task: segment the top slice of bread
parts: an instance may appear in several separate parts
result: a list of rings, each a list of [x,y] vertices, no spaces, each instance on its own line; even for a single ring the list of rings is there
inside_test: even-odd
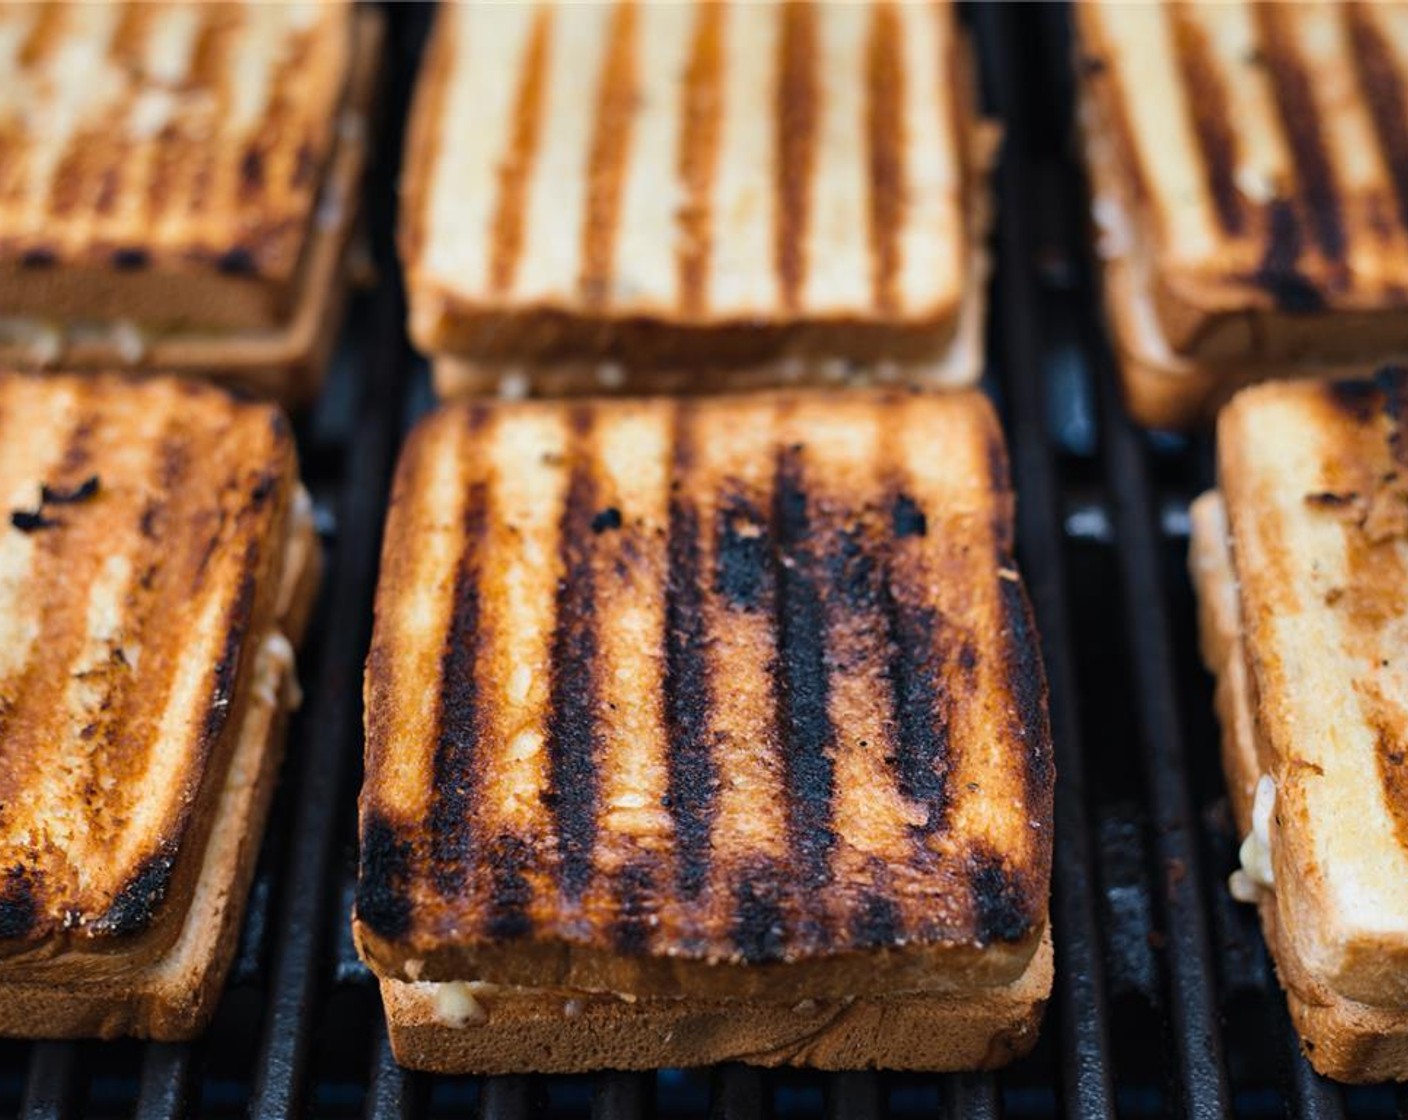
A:
[[[741,365],[784,355],[932,360],[952,338],[963,293],[973,277],[970,246],[980,225],[967,202],[977,159],[970,76],[953,8],[947,2],[910,5],[776,4],[443,5],[418,88],[407,154],[400,242],[410,290],[412,336],[428,352],[495,361],[607,358],[645,364],[698,361]]]
[[[1308,970],[1341,996],[1373,1005],[1408,1008],[1408,430],[1408,373],[1387,370],[1373,381],[1267,384],[1240,393],[1222,413],[1218,437],[1219,479],[1229,520],[1262,773],[1270,774],[1277,788],[1271,841],[1279,925]]]
[[[170,380],[130,383],[114,377],[20,376],[0,375],[0,831],[0,976],[60,976],[68,983],[143,968],[163,952],[180,929],[252,678],[255,651],[276,620],[297,471],[292,438],[283,417],[270,407],[239,402],[217,389]]]
[[[1205,359],[1312,356],[1369,360],[1408,347],[1408,292],[1401,280],[1408,267],[1408,126],[1403,113],[1408,67],[1408,4],[1127,4],[1114,0],[1074,4],[1089,144],[1106,150],[1087,154],[1091,163],[1111,162],[1163,333],[1175,351]]]
[[[0,228],[0,306],[6,314],[116,318],[227,328],[270,326],[282,316],[291,300],[337,130],[353,49],[352,7],[341,0],[308,4],[149,3],[6,5],[0,13]],[[71,297],[74,291],[87,293],[82,306]]]
[[[366,960],[385,978],[490,982],[642,994],[781,999],[917,989],[965,989],[1009,983],[1025,969],[1045,927],[1051,848],[1051,750],[1037,637],[1011,553],[1012,500],[1001,433],[983,396],[858,393],[455,406],[434,413],[411,437],[395,482],[366,681],[367,750],[355,932]]]

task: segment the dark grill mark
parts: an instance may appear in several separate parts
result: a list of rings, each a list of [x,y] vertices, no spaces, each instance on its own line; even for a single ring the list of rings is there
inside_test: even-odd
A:
[[[622,523],[622,516],[618,508],[608,507],[593,516],[590,527],[594,535],[621,528]]]
[[[683,118],[678,166],[686,197],[679,215],[681,233],[678,266],[681,309],[687,314],[698,314],[705,309],[710,241],[710,191],[715,169],[722,102],[719,95],[721,52],[720,42],[723,5],[696,5],[696,26],[684,83]]]
[[[43,247],[36,247],[24,251],[20,258],[22,267],[34,269],[44,269],[52,267],[57,263],[56,253],[51,249]]]
[[[716,513],[714,590],[732,607],[744,610],[754,610],[762,607],[768,590],[768,563],[770,546],[766,522],[760,511],[746,498],[736,493],[724,497]]]
[[[1006,683],[1014,696],[1012,737],[1024,745],[1025,777],[1030,814],[1035,818],[1045,816],[1054,779],[1054,762],[1047,706],[1047,687],[1039,640],[1034,624],[1031,608],[1022,586],[1016,579],[999,576],[998,586],[1002,607],[1006,648],[1003,663],[1009,667]],[[1010,555],[1001,561],[1001,567],[1009,571],[1016,571]]]
[[[1278,308],[1291,314],[1308,314],[1324,309],[1324,296],[1314,284],[1300,272],[1301,229],[1292,203],[1284,199],[1274,199],[1269,206],[1266,250],[1252,279],[1270,294]]]
[[[1165,15],[1172,23],[1178,63],[1191,106],[1194,126],[1201,152],[1209,190],[1223,230],[1232,235],[1241,234],[1244,226],[1244,213],[1234,175],[1237,151],[1232,122],[1234,118],[1226,85],[1213,59],[1211,47],[1204,32],[1175,6],[1170,6]]]
[[[745,963],[754,964],[782,960],[786,947],[786,931],[782,909],[783,890],[779,871],[770,864],[753,868],[744,868],[735,895],[735,914],[732,931],[732,938]]]
[[[590,879],[597,828],[596,700],[595,673],[597,658],[595,579],[592,563],[590,526],[596,504],[596,485],[579,449],[571,475],[559,529],[562,570],[556,594],[556,621],[552,644],[550,709],[547,722],[547,747],[549,759],[549,790],[543,795],[554,819],[560,863],[560,887],[571,898],[579,897]],[[579,431],[590,423],[590,414],[584,411],[573,418]]]
[[[516,836],[502,835],[489,844],[487,854],[491,880],[487,934],[495,940],[512,940],[524,937],[531,932],[532,924],[529,911],[534,891],[525,873],[533,866],[532,849],[524,840]]]
[[[1401,224],[1408,230],[1408,125],[1408,103],[1390,48],[1368,18],[1354,5],[1346,8],[1348,30],[1361,88],[1365,96],[1392,183]]]
[[[588,193],[580,285],[585,304],[599,307],[609,298],[622,185],[637,97],[634,72],[635,8],[624,3],[613,10],[599,86],[587,175]]]
[[[982,945],[1020,941],[1028,935],[1032,927],[1028,903],[1021,885],[996,854],[975,845],[967,859],[967,869],[973,892],[977,938]]]
[[[1332,166],[1323,142],[1325,123],[1321,118],[1313,98],[1309,76],[1301,65],[1295,48],[1282,24],[1283,14],[1273,5],[1259,5],[1255,7],[1284,133],[1295,159],[1301,201],[1305,208],[1311,229],[1321,252],[1329,263],[1339,266],[1344,260],[1346,244],[1340,200]]]
[[[175,861],[175,853],[168,845],[145,859],[134,874],[117,893],[107,910],[90,925],[92,932],[117,936],[134,934],[150,926],[159,912],[168,890]]]
[[[16,939],[27,935],[40,920],[39,885],[34,874],[22,864],[17,863],[6,869],[0,891],[0,939]]]
[[[406,888],[412,861],[411,844],[400,838],[395,827],[373,810],[365,815],[361,835],[359,873],[355,901],[357,919],[382,938],[395,939],[405,934],[411,927],[412,904]]]
[[[901,918],[895,902],[884,894],[866,894],[852,918],[850,930],[855,949],[874,949],[893,945],[898,941],[901,930]]]
[[[797,450],[791,448],[778,454],[774,522],[777,534],[776,603],[777,660],[774,673],[788,797],[790,845],[809,885],[818,886],[829,879],[829,858],[836,839],[831,824],[834,733],[829,721],[825,609],[817,579],[817,562],[808,543],[811,530]]]
[[[901,57],[901,28],[892,4],[877,7],[873,15],[867,62],[867,128],[871,185],[870,212],[873,270],[872,286],[875,305],[884,312],[893,312],[896,306],[894,283],[900,262],[898,236],[903,214],[905,176],[903,122],[904,74]]]
[[[777,132],[775,257],[784,308],[795,311],[806,267],[805,241],[810,205],[810,187],[814,149],[813,134],[816,121],[817,81],[815,73],[816,43],[815,14],[808,5],[789,4],[784,8],[780,46],[781,55],[776,106]]]
[[[654,910],[654,888],[652,872],[647,864],[637,861],[626,864],[615,875],[618,917],[616,921],[613,938],[618,951],[631,955],[642,955],[648,950],[650,937],[650,920]]]
[[[711,838],[717,783],[709,724],[711,697],[703,598],[698,513],[677,498],[670,505],[668,548],[668,574],[665,592],[664,708],[669,747],[667,794],[678,856],[677,883],[682,896],[694,899],[706,885],[710,868]]]
[[[1378,406],[1378,388],[1372,381],[1365,379],[1334,381],[1328,382],[1325,387],[1328,401],[1356,423],[1362,425],[1370,421],[1376,413]]]
[[[10,514],[10,523],[13,528],[25,533],[29,533],[59,526],[63,523],[60,519],[46,517],[41,510],[12,510]]]
[[[257,271],[257,266],[253,253],[246,247],[235,247],[221,254],[216,260],[216,266],[219,271],[228,275],[245,276],[253,276]]]
[[[434,781],[429,821],[432,878],[441,894],[454,894],[464,883],[475,842],[473,826],[479,740],[482,728],[477,678],[480,620],[480,565],[487,525],[487,491],[481,481],[470,488],[462,515],[465,540],[455,574],[452,612],[441,656],[441,682],[433,767]]]
[[[52,487],[47,484],[41,484],[41,504],[73,504],[87,501],[98,493],[100,486],[100,477],[95,474],[89,476],[76,486],[66,488],[62,487]]]
[[[526,206],[526,186],[536,150],[540,128],[541,105],[546,79],[546,62],[550,30],[551,12],[541,9],[536,15],[526,52],[521,84],[516,92],[513,133],[508,152],[500,168],[493,237],[490,256],[490,284],[493,291],[502,293],[511,287],[521,249]]]
[[[894,536],[901,539],[914,536],[923,537],[927,535],[927,518],[923,511],[915,501],[904,493],[898,493],[892,504],[892,529]]]
[[[145,249],[137,248],[121,248],[114,251],[112,255],[112,264],[115,269],[121,271],[133,271],[145,268],[150,264],[150,255]]]
[[[944,622],[933,608],[913,606],[898,599],[889,585],[883,589],[882,608],[888,624],[890,657],[887,673],[892,691],[897,735],[893,762],[901,794],[926,806],[928,817],[918,830],[925,835],[943,827],[950,801],[947,778],[951,766],[947,701],[935,639],[944,633]]]

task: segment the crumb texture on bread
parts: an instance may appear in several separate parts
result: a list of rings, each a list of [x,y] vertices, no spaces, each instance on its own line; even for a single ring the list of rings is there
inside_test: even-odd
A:
[[[410,438],[395,481],[366,680],[367,753],[356,920],[360,948],[383,975],[648,991],[793,991],[805,962],[807,993],[1010,983],[1026,966],[1044,928],[1051,847],[1051,750],[1037,637],[1012,554],[1012,498],[1000,428],[981,394],[853,393],[592,402],[464,404],[437,411]]]
[[[0,375],[0,743],[0,956],[32,977],[44,963],[89,949],[112,950],[138,942],[157,952],[178,931],[246,695],[254,683],[255,649],[272,623],[297,472],[291,433],[276,409],[238,402],[217,389],[165,379],[136,384],[113,377]]]
[[[933,355],[949,337],[967,283],[972,226],[965,204],[975,130],[969,76],[952,5],[735,4],[559,5],[443,5],[418,92],[409,149],[401,246],[409,275],[413,334],[426,350],[483,358],[635,351],[757,356],[762,343],[780,350],[821,329],[833,353],[892,348]]]
[[[149,4],[145,3],[5,5],[0,16],[0,249],[0,263],[7,269],[43,271],[64,265],[120,271],[217,269],[231,274],[289,281],[297,270],[333,141],[352,48],[351,6],[335,0],[327,3]]]
[[[1276,799],[1272,840],[1276,906],[1285,938],[1316,982],[1344,997],[1377,1006],[1408,1009],[1408,712],[1408,691],[1408,547],[1408,371],[1387,368],[1370,381],[1265,384],[1243,392],[1224,410],[1219,427],[1219,474],[1234,559],[1259,770],[1275,781]]]
[[[1172,336],[1183,336],[1175,304],[1194,320],[1202,313],[1268,306],[1297,316],[1330,309],[1402,308],[1408,296],[1402,281],[1408,244],[1408,130],[1404,117],[1408,48],[1408,6],[1402,3],[1325,5],[1122,3],[1116,0],[1076,5],[1084,83],[1118,166],[1138,238],[1147,239]],[[1245,323],[1225,343],[1248,346]],[[1190,336],[1201,328],[1184,322]]]

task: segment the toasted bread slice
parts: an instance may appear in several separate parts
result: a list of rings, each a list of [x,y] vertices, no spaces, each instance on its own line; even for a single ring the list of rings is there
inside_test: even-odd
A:
[[[436,412],[411,436],[395,482],[366,681],[367,757],[355,930],[361,953],[383,979],[483,981],[532,987],[775,1001],[1012,984],[1025,970],[1045,928],[1050,857],[1052,760],[1037,639],[1011,552],[1012,499],[1000,429],[981,394],[853,393],[455,406]]]
[[[425,352],[489,364],[615,360],[633,367],[758,366],[780,356],[933,362],[954,338],[965,291],[976,283],[972,248],[982,237],[979,185],[994,138],[975,118],[968,64],[953,8],[947,2],[921,5],[447,5],[441,8],[416,100],[408,149],[400,246],[409,282],[412,337]]]
[[[100,267],[40,256],[0,263],[0,367],[27,369],[193,371],[290,404],[304,403],[316,391],[335,336],[347,290],[347,260],[357,216],[361,177],[368,149],[368,119],[375,88],[382,22],[376,12],[363,9],[352,22],[352,52],[346,88],[325,122],[332,148],[318,170],[315,203],[299,232],[304,241],[300,264],[288,283],[290,297],[263,319],[242,314],[221,285],[260,285],[259,277],[228,277],[212,265],[195,275],[191,263],[176,271],[166,256],[136,258],[142,267]],[[157,44],[166,41],[159,30],[171,21],[197,31],[203,19],[230,24],[230,15],[182,13],[182,7],[153,12],[144,34]],[[239,321],[220,326],[202,309],[191,310],[183,301],[207,301],[223,315],[235,314]],[[136,173],[158,156],[126,149]],[[209,29],[202,33],[215,42],[221,40]]]
[[[1216,705],[1222,727],[1223,762],[1236,821],[1244,834],[1252,834],[1255,790],[1263,774],[1257,745],[1255,717],[1241,630],[1241,605],[1229,544],[1226,511],[1220,494],[1206,494],[1193,504],[1190,565],[1199,600],[1200,627],[1204,660],[1216,679]],[[1368,1082],[1408,1078],[1408,1011],[1373,1006],[1340,996],[1312,973],[1298,957],[1293,940],[1283,932],[1273,891],[1260,891],[1258,905],[1262,925],[1308,1059],[1320,1073],[1343,1081]]]
[[[628,1001],[613,995],[502,988],[481,984],[380,982],[391,1042],[397,1061],[410,1068],[454,1074],[571,1073],[603,1069],[680,1068],[737,1060],[760,1066],[800,1066],[832,1070],[873,1068],[933,1071],[994,1069],[1026,1054],[1033,1047],[1052,981],[1052,950],[1049,933],[1020,978],[1011,985],[966,993],[919,992],[825,1000],[799,998],[780,1003],[648,997]]]
[[[1400,90],[1408,64],[1408,9],[1401,5],[1122,4],[1112,0],[1075,5],[1087,155],[1097,190],[1097,219],[1117,213],[1131,234],[1123,246],[1139,301],[1147,301],[1160,336],[1175,353],[1200,363],[1260,362],[1329,364],[1373,360],[1408,348],[1408,294],[1400,282],[1408,263],[1408,172]]]
[[[1403,771],[1408,722],[1401,705],[1408,654],[1408,607],[1403,599],[1408,562],[1408,443],[1399,425],[1408,401],[1408,374],[1387,369],[1373,382],[1268,384],[1244,391],[1224,410],[1218,429],[1219,478],[1230,526],[1260,770],[1273,785],[1275,813],[1268,828],[1278,927],[1308,975],[1340,997],[1382,1007],[1408,1011],[1408,782]]]
[[[166,379],[136,385],[111,376],[39,378],[0,374],[0,489],[7,518],[0,536],[0,826],[0,979],[94,985],[143,971],[168,952],[183,926],[246,708],[255,689],[258,650],[277,629],[285,567],[309,548],[288,545],[298,484],[293,440],[282,416],[272,408],[238,402],[219,390]]]

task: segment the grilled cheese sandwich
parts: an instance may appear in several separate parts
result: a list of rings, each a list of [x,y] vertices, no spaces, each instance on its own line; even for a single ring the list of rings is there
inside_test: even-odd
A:
[[[1182,427],[1200,420],[1246,382],[1276,376],[1325,376],[1408,350],[1408,304],[1400,281],[1408,255],[1408,138],[1401,117],[1408,7],[1398,3],[1331,5],[1179,4],[1129,5],[1097,0],[1074,7],[1079,43],[1081,122],[1106,279],[1106,304],[1132,410],[1144,423]]]
[[[975,117],[964,43],[951,5],[446,5],[441,9],[416,98],[405,173],[400,244],[410,291],[412,337],[425,352],[458,365],[436,379],[444,393],[478,391],[522,369],[547,385],[601,391],[597,363],[619,363],[633,388],[654,389],[662,376],[715,389],[731,387],[733,371],[750,370],[747,381],[781,385],[787,358],[909,362],[926,379],[952,354],[962,382],[977,380],[979,352],[958,325],[983,288],[984,176],[994,139]]]
[[[318,568],[307,499],[300,499],[291,434],[275,410],[236,402],[217,390],[162,379],[139,385],[108,376],[35,378],[0,374],[0,491],[8,505],[0,548],[0,864],[0,1032],[22,1034],[139,1033],[188,1036],[208,1015],[230,955],[277,759],[281,710],[297,697],[288,640],[299,635]]]
[[[516,989],[502,1013],[530,1032],[545,1030],[563,1000],[601,993],[632,1039],[688,1007],[702,1016],[771,1015],[810,999],[832,1010],[860,999],[866,1023],[913,992],[912,1014],[948,1023],[969,997],[988,1009],[983,1044],[1011,1028],[1028,1043],[1049,963],[1042,948],[1051,853],[1051,760],[1042,671],[1028,608],[1011,555],[1011,495],[1000,431],[984,398],[865,392],[839,399],[828,394],[450,406],[426,420],[409,441],[395,483],[366,682],[367,758],[355,931],[361,954],[384,981],[397,1053],[408,1052],[413,1022],[430,1031],[437,984],[471,981]],[[862,1064],[893,1060],[898,1042],[865,1042],[867,1027],[846,1052]],[[586,1059],[579,1049],[511,1060],[568,1069]],[[719,1049],[684,1049],[679,1060],[714,1061]],[[647,1060],[636,1042],[606,1064]]]

